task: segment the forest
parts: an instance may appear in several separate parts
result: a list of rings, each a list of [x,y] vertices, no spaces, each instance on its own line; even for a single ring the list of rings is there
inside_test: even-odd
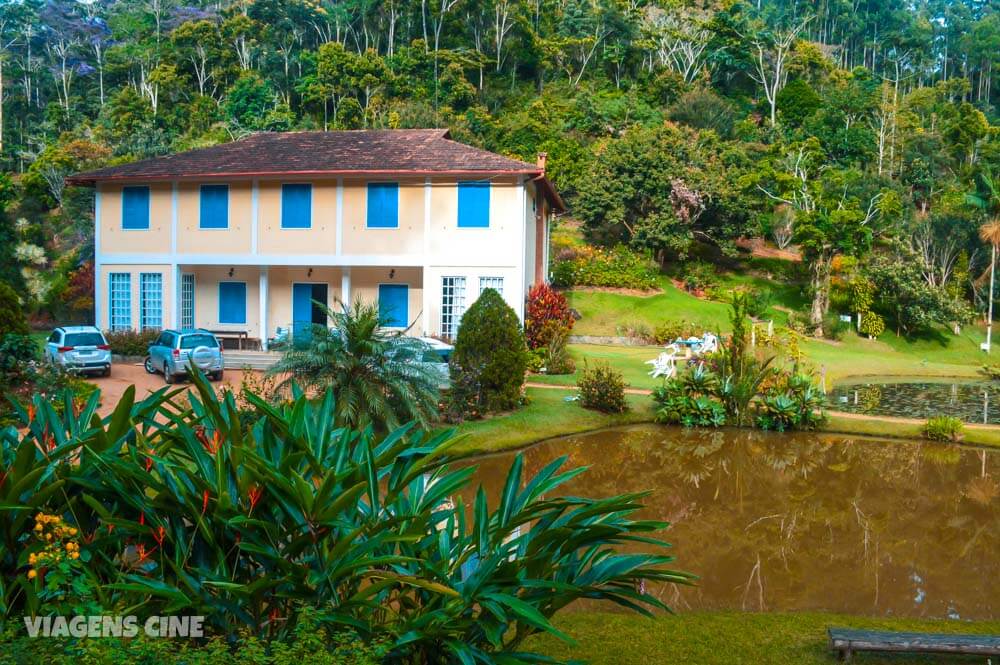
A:
[[[986,310],[992,243],[1000,243],[1000,147],[992,82],[993,62],[1000,57],[1000,3],[981,0],[806,0],[790,1],[568,0],[0,0],[0,280],[12,284],[35,321],[87,321],[92,307],[93,192],[64,185],[64,177],[76,171],[240,139],[252,132],[310,129],[448,127],[456,139],[534,163],[536,152],[548,152],[548,171],[588,243],[611,248],[621,245],[667,267],[697,256],[734,257],[748,238],[801,256],[811,324],[819,332],[830,309],[832,283],[855,283],[861,299],[892,299],[890,326],[903,333],[946,322],[966,323]]]

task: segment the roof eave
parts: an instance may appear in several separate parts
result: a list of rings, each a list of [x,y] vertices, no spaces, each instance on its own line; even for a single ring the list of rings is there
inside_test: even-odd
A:
[[[540,171],[533,169],[418,169],[353,170],[338,170],[274,171],[248,172],[216,172],[190,173],[182,175],[103,175],[84,173],[68,176],[64,180],[67,185],[93,187],[100,183],[192,181],[210,179],[256,179],[263,178],[292,179],[308,177],[328,177],[351,176],[359,177],[396,175],[401,176],[433,176],[437,175],[474,176],[538,176]]]

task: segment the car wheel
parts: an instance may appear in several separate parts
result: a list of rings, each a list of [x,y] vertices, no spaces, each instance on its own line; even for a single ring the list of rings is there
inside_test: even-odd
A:
[[[144,362],[144,368],[147,373],[151,374],[155,374],[156,370],[151,357],[147,356]]]
[[[163,374],[165,383],[169,385],[175,383],[175,378],[169,367],[168,363],[164,363],[164,367]]]
[[[223,380],[224,374],[224,372],[225,371],[221,370],[216,372],[211,375],[211,380],[214,381],[218,382]]]
[[[111,375],[111,370],[112,372],[110,365],[104,369],[102,373],[103,378],[104,377],[110,377]]]

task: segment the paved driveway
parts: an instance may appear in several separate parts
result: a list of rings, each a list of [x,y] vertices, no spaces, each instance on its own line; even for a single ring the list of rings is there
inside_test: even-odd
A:
[[[119,400],[128,387],[134,385],[136,389],[136,399],[140,400],[152,392],[165,386],[162,375],[158,374],[149,375],[140,364],[129,364],[115,363],[112,368],[111,377],[87,377],[88,381],[98,386],[102,393],[101,404],[99,411],[101,415],[106,415],[113,411]],[[244,370],[226,369],[224,381],[215,384],[219,389],[228,385],[237,390],[243,378]],[[174,387],[190,386],[189,381],[183,380]]]

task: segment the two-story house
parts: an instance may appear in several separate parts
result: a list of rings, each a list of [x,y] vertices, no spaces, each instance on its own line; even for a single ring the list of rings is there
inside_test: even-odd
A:
[[[416,334],[453,338],[465,309],[486,288],[495,288],[523,319],[526,290],[548,274],[549,219],[564,206],[544,174],[544,154],[534,166],[453,141],[445,129],[262,133],[231,143],[77,174],[68,183],[95,187],[95,324],[106,329],[199,328],[243,333],[266,344],[279,328],[293,329],[298,322],[326,323],[326,317],[313,301],[331,305],[360,298],[377,302],[389,325]]]

